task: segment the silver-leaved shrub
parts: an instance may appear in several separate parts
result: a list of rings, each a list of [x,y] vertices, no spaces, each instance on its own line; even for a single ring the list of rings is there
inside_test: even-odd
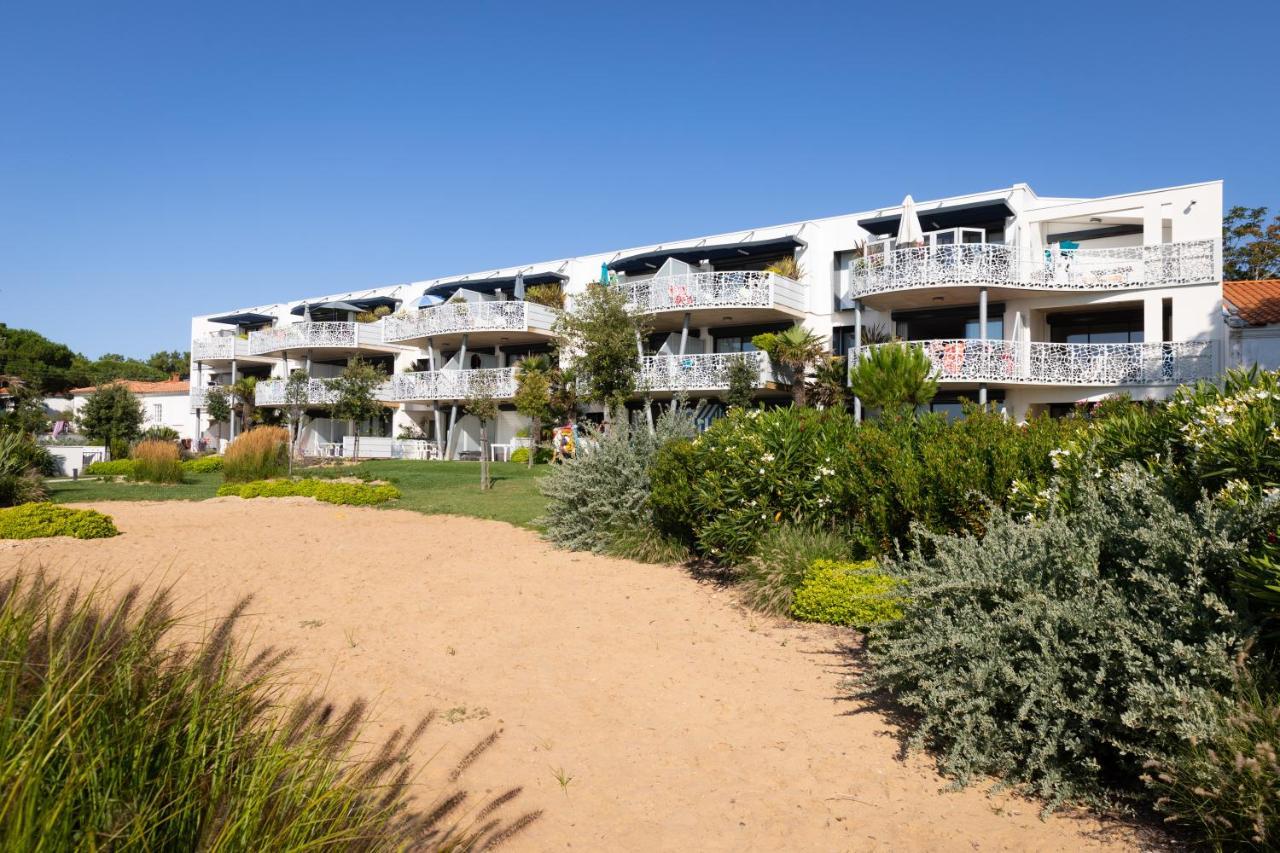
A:
[[[1216,697],[1232,691],[1234,659],[1242,646],[1243,625],[1219,594],[1242,557],[1241,538],[1258,523],[1251,510],[1204,499],[1190,513],[1179,511],[1163,493],[1157,478],[1129,464],[1083,484],[1076,508],[1033,521],[995,509],[983,536],[921,534],[928,544],[884,565],[911,592],[901,600],[902,618],[876,628],[869,643],[872,689],[886,690],[911,713],[910,744],[934,749],[942,770],[964,784],[981,774],[993,774],[1047,798],[1051,805],[1066,800],[1106,800],[1138,789],[1144,761],[1166,761],[1187,744],[1215,731]]]

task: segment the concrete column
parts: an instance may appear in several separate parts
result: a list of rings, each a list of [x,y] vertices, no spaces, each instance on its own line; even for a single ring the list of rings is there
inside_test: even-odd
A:
[[[1160,342],[1163,338],[1163,298],[1158,294],[1145,294],[1143,298],[1143,341],[1149,343]]]
[[[495,345],[495,353],[497,360],[497,365],[499,368],[503,368],[507,367],[507,355],[500,345]]]
[[[236,424],[237,410],[234,404],[231,408],[231,413],[229,419],[229,439],[233,441],[237,437]],[[231,384],[234,385],[238,379],[237,372],[237,363],[234,357],[231,361]]]
[[[691,316],[690,312],[685,312],[683,317],[679,349],[679,355],[684,356],[687,351],[687,346],[690,322]]]
[[[862,336],[863,319],[862,304],[860,300],[854,300],[855,330],[855,338],[852,359],[848,359],[847,378],[851,373],[855,362],[861,358],[862,346],[861,340]],[[860,421],[862,414],[862,404],[860,398],[854,396],[854,415],[855,421]]]
[[[984,287],[979,290],[979,324],[980,346],[985,352],[988,335],[988,289]],[[987,402],[988,395],[987,383],[981,382],[979,386],[979,404],[985,406]]]

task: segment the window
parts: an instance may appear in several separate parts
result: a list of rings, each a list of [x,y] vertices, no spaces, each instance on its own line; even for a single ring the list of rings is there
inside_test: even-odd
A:
[[[741,336],[729,336],[715,339],[715,352],[720,353],[750,352],[757,350],[749,337],[745,338]]]
[[[152,405],[151,420],[156,423],[161,423],[163,420],[163,408],[162,404],[157,403]]]

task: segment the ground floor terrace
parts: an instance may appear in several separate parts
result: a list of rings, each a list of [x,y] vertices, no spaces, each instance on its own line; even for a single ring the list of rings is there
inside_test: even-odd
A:
[[[113,516],[123,535],[108,540],[35,540],[0,543],[0,572],[37,567],[78,580],[115,586],[174,584],[176,597],[196,628],[249,592],[255,595],[245,627],[254,644],[293,647],[292,670],[300,686],[322,685],[335,700],[364,695],[375,702],[376,737],[434,710],[441,716],[419,751],[424,783],[439,779],[480,738],[500,728],[502,739],[466,774],[475,797],[522,784],[524,806],[546,810],[542,819],[508,846],[513,850],[1049,850],[1138,849],[1146,845],[1133,830],[1074,813],[1040,817],[1040,804],[976,788],[950,793],[926,757],[900,758],[896,726],[873,705],[850,697],[862,671],[858,635],[848,630],[771,620],[743,609],[732,591],[679,569],[554,550],[531,530],[482,519],[321,505],[302,499],[219,500],[93,503]]]

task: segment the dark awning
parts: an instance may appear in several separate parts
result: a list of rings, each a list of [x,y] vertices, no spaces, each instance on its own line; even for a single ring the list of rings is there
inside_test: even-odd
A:
[[[208,321],[214,323],[233,325],[254,325],[271,322],[275,320],[275,316],[249,312],[238,313],[209,318]]]
[[[427,289],[423,294],[446,296],[461,288],[487,294],[491,294],[500,289],[511,293],[514,289],[516,274],[502,276],[480,277],[469,279],[452,280],[435,285]],[[526,287],[538,285],[563,283],[568,280],[568,276],[553,272],[523,274],[523,282]]]
[[[398,306],[400,300],[384,296],[356,298],[308,303],[304,303],[294,307],[290,313],[297,316],[301,316],[307,313],[308,307],[313,310],[333,307],[337,310],[344,310],[371,311],[379,307],[387,307],[393,310]]]
[[[950,228],[991,224],[998,221],[1002,222],[1014,213],[1004,199],[997,199],[935,208],[924,210],[917,208],[917,213],[924,231],[932,231]],[[875,217],[859,220],[857,224],[874,235],[892,235],[898,233],[900,213],[887,216]]]
[[[804,241],[794,236],[764,240],[748,241],[654,250],[617,259],[608,264],[609,269],[620,273],[647,272],[658,269],[669,258],[695,264],[708,259],[713,265],[718,261],[761,255],[765,256],[782,254],[807,245]]]

